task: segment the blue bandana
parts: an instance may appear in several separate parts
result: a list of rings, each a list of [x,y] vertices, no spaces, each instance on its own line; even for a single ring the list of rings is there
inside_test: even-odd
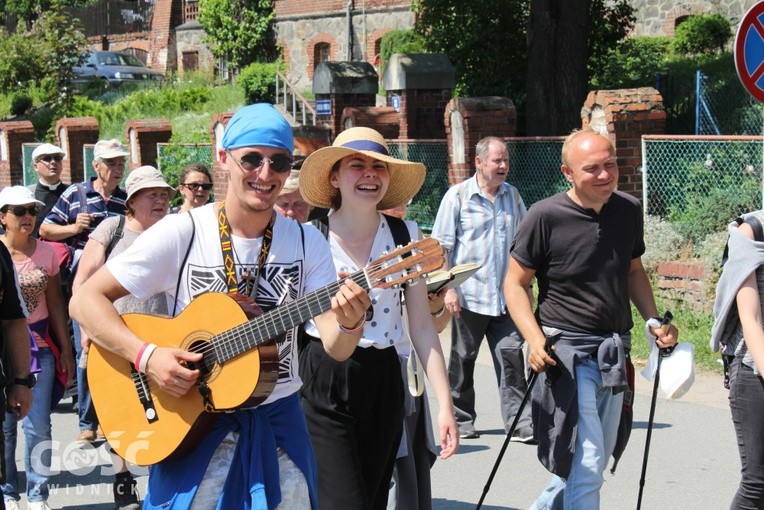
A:
[[[294,141],[292,128],[280,113],[276,110],[272,104],[264,103],[250,105],[239,109],[232,117],[227,124],[222,141],[222,147],[227,150],[252,146],[260,146],[287,149],[292,154],[294,148]]]

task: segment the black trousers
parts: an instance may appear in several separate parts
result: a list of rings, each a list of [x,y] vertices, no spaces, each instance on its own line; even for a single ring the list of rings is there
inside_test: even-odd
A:
[[[403,384],[398,356],[394,348],[358,348],[346,362],[338,362],[327,356],[320,341],[311,341],[300,354],[300,374],[303,381],[302,402],[318,468],[318,496],[320,509],[385,510],[391,478],[402,431],[403,415]]]
[[[732,417],[736,433],[741,461],[741,482],[730,508],[737,510],[761,510],[764,506],[764,382],[760,375],[755,375],[752,369],[741,363],[742,356],[736,356],[730,367],[730,388],[729,399]]]

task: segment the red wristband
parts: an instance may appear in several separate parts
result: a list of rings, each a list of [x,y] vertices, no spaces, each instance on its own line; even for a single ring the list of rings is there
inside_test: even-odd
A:
[[[147,348],[150,344],[148,342],[144,342],[144,343],[138,352],[136,356],[135,362],[134,365],[137,371],[140,365],[140,361],[143,354]]]

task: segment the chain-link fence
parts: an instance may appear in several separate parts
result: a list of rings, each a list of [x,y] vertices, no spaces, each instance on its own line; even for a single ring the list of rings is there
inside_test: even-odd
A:
[[[510,171],[507,181],[518,189],[526,206],[530,207],[533,203],[559,192],[569,189],[570,185],[564,178],[560,170],[562,145],[565,137],[518,138],[506,138],[509,153]]]
[[[407,219],[416,221],[423,230],[431,230],[442,198],[449,186],[448,181],[448,149],[446,140],[419,140],[415,141],[399,140],[393,140],[388,143],[391,156],[409,161],[423,163],[427,170],[425,180],[420,190],[414,198],[407,211]]]
[[[696,120],[695,135],[759,135],[764,134],[764,109],[759,102],[746,91],[736,76],[728,74],[720,75],[708,75],[699,70],[696,74],[696,92],[698,100],[695,104],[695,114]]]
[[[642,136],[642,151],[644,179],[643,197],[646,214],[668,220],[689,240],[696,242],[703,240],[707,234],[722,231],[731,220],[742,213],[762,208],[763,199],[764,137],[690,137]]]

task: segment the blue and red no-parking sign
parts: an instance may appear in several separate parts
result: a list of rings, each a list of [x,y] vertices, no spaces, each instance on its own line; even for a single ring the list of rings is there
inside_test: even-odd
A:
[[[736,35],[735,44],[735,65],[739,77],[746,90],[758,100],[764,103],[764,2],[760,2],[749,9],[741,22]]]

